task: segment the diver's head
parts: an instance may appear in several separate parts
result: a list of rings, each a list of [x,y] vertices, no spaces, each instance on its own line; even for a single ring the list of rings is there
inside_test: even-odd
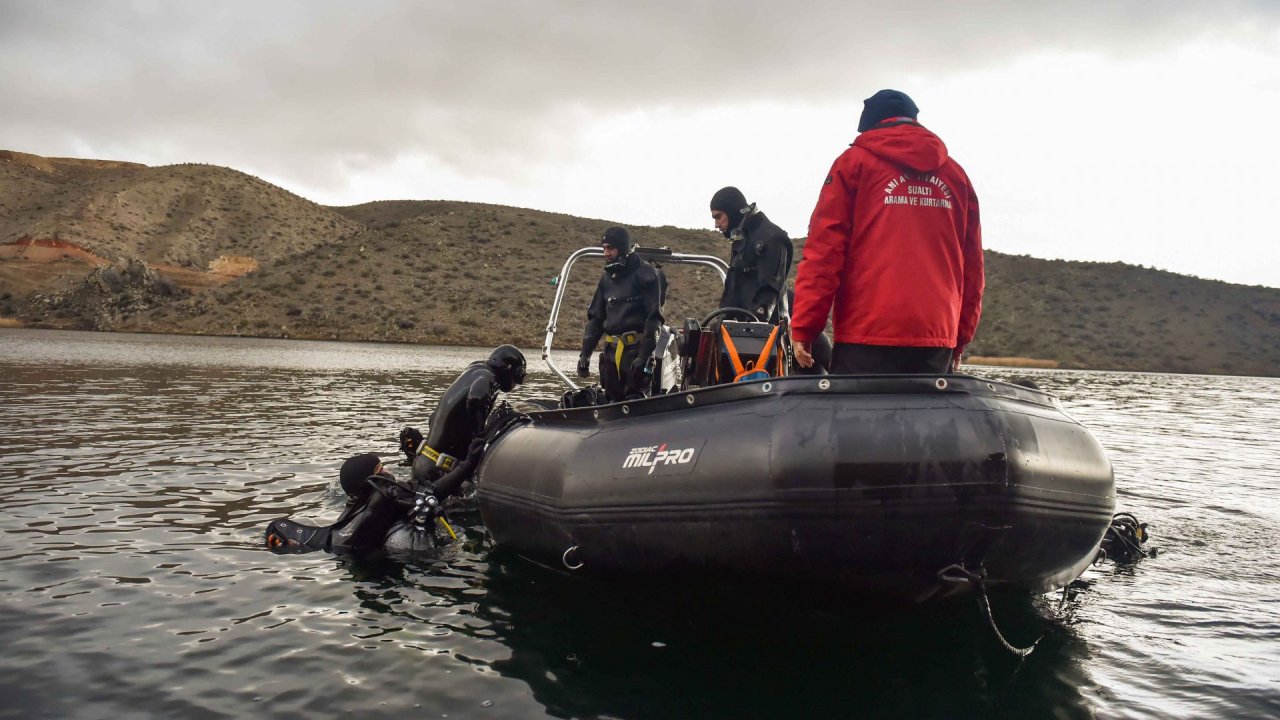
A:
[[[605,231],[601,240],[601,245],[605,255],[605,270],[611,270],[621,268],[625,264],[627,256],[632,252],[633,246],[628,231],[624,228],[615,226],[609,228]]]
[[[366,482],[367,478],[382,471],[382,464],[378,455],[370,453],[354,456],[344,461],[340,469],[340,483],[343,490],[348,495],[348,502],[361,502],[367,497],[372,488],[370,484]]]
[[[737,187],[728,186],[721,189],[714,194],[710,202],[711,213],[716,229],[727,237],[731,235],[733,229],[741,223],[744,215],[748,214],[751,209],[744,195]]]
[[[509,344],[504,344],[493,351],[485,364],[495,375],[503,392],[510,392],[515,386],[523,383],[526,375],[526,360],[520,350]]]

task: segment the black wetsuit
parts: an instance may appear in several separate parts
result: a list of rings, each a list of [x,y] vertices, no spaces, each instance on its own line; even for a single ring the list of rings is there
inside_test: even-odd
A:
[[[445,391],[430,418],[429,432],[424,446],[414,458],[412,470],[413,478],[419,491],[428,485],[433,486],[433,492],[442,499],[455,491],[468,473],[454,471],[465,465],[472,442],[482,435],[486,421],[501,385],[496,373],[482,360],[470,364]],[[441,463],[437,454],[442,454],[454,458]]]
[[[282,518],[269,524],[265,538],[267,546],[277,552],[302,552],[321,549],[339,552],[356,552],[380,548],[393,531],[412,522],[419,531],[431,512],[439,512],[441,500],[455,492],[463,481],[470,477],[483,452],[486,439],[484,429],[498,391],[510,391],[525,379],[525,358],[515,346],[505,345],[496,348],[486,361],[471,363],[445,391],[430,419],[430,435],[424,440],[415,428],[405,428],[400,435],[401,446],[413,453],[413,488],[397,481],[390,473],[363,474],[382,465],[375,454],[358,455],[345,462],[339,476],[343,489],[348,495],[348,504],[336,523],[318,528]]]
[[[357,495],[349,497],[348,502],[337,520],[329,526],[312,526],[284,518],[273,521],[266,529],[267,546],[275,552],[295,553],[322,550],[338,553],[362,553],[382,548],[389,534],[399,525],[407,522],[414,500],[413,492],[396,481],[390,473],[383,472],[369,476],[363,482],[368,484]]]
[[[744,217],[739,227],[731,232],[730,237],[733,241],[729,269],[719,307],[736,307],[752,311],[761,322],[778,322],[778,302],[785,286],[792,262],[793,246],[785,231],[774,224],[761,212],[755,212]]]
[[[643,373],[643,367],[653,355],[663,319],[661,311],[663,280],[658,271],[633,251],[617,269],[606,268],[591,301],[580,356],[589,356],[601,339],[606,339],[599,360],[599,372],[601,383],[611,402],[644,397],[649,384],[649,377]]]

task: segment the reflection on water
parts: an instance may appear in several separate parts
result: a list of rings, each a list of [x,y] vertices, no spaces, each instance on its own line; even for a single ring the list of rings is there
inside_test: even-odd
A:
[[[0,330],[0,561],[1,717],[157,717],[362,715],[425,717],[903,717],[1265,716],[1280,713],[1280,624],[1275,589],[1280,570],[1280,504],[1275,493],[1279,382],[1270,379],[991,369],[981,373],[999,379],[1031,377],[1095,432],[1111,455],[1119,482],[1119,506],[1151,522],[1160,556],[1126,568],[1105,564],[1087,572],[1073,600],[997,598],[997,618],[1014,643],[1044,637],[1034,655],[1020,663],[998,649],[976,608],[966,603],[921,612],[858,614],[773,587],[586,586],[492,552],[479,525],[439,553],[355,561],[321,554],[276,556],[259,548],[261,528],[278,516],[326,522],[341,509],[335,474],[342,457],[369,450],[393,458],[400,427],[420,423],[462,365],[488,355],[483,349]],[[557,380],[531,354],[530,383],[519,396],[558,396]]]

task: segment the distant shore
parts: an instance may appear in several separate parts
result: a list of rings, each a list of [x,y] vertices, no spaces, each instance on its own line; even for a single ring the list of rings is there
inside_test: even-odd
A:
[[[1040,369],[1062,369],[1058,361],[1025,357],[971,356],[965,359],[964,365],[975,365]],[[401,340],[368,338],[350,338],[332,339],[303,337],[244,335],[212,335],[200,334],[194,336],[205,337],[238,337],[270,339],[319,340],[334,342],[383,342],[399,344],[420,344]],[[83,330],[74,328],[60,328],[45,324],[37,325],[28,325],[15,318],[0,317],[0,328],[43,330],[57,330],[79,332],[113,332],[109,331]],[[460,343],[442,342],[433,344],[445,347],[482,347],[487,345],[483,342],[473,341]],[[163,335],[183,336],[191,333],[153,333]]]
[[[349,207],[324,207],[235,169],[189,163],[152,167],[86,159],[48,158],[0,150],[0,311],[0,327],[54,328],[225,337],[256,337],[419,344],[542,347],[556,292],[563,290],[557,348],[574,348],[598,268],[560,279],[563,260],[592,242],[614,221],[470,201],[377,201]],[[1013,368],[1053,368],[1280,377],[1280,288],[1242,286],[1118,263],[1042,259],[985,249],[986,282],[980,326],[968,346],[968,363]],[[666,264],[671,288],[663,310],[672,327],[717,307],[723,284],[708,268]],[[724,257],[730,249],[715,230],[634,226],[631,237],[641,246],[677,248],[684,253]],[[796,262],[803,262],[805,238],[793,238]]]
[[[977,356],[971,356],[965,359],[965,364],[1010,367],[1049,369],[1059,369],[1061,366],[1059,361],[1026,357]]]

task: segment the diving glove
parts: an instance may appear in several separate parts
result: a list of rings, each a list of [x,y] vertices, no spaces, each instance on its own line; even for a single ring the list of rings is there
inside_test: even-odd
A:
[[[401,432],[399,437],[400,449],[406,455],[406,460],[401,463],[403,465],[411,465],[414,458],[423,439],[422,433],[415,428],[411,427],[405,427]]]
[[[654,366],[653,358],[641,358],[637,357],[632,363],[630,367],[631,376],[637,386],[646,386],[650,381]]]
[[[580,378],[587,378],[590,374],[590,357],[585,355],[579,357],[577,365],[577,376]]]

